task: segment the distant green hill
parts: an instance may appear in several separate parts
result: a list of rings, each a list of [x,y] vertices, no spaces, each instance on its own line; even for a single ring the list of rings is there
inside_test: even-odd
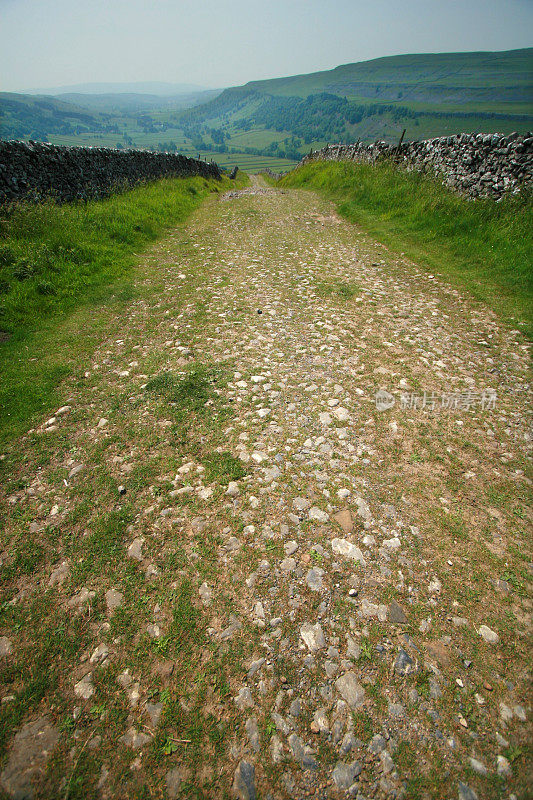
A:
[[[58,99],[97,111],[111,113],[124,113],[128,114],[165,108],[184,109],[205,103],[220,94],[222,90],[212,89],[166,96],[147,93],[130,93],[126,92],[89,94],[85,93],[64,93],[55,97]]]
[[[0,93],[0,139],[22,139],[47,140],[51,134],[68,135],[77,135],[88,132],[103,132],[117,130],[110,115],[92,112],[86,108],[51,97],[8,93]]]
[[[63,95],[59,97],[10,93],[0,93],[0,139],[14,139],[46,141],[72,145],[133,146],[134,143],[129,134],[136,130],[145,133],[149,131],[155,134],[166,129],[168,125],[165,119],[169,115],[219,95],[220,90],[207,90],[201,92],[170,97],[147,94],[90,94],[76,93]],[[143,142],[139,146],[150,146],[152,142]],[[155,111],[156,119],[151,116]]]
[[[207,125],[229,131],[269,130],[284,134],[286,144],[293,149],[333,140],[346,142],[381,138],[393,141],[405,127],[408,137],[417,139],[460,132],[528,130],[533,126],[533,48],[503,52],[402,55],[340,66],[332,70],[278,79],[251,82],[242,87],[227,89],[210,102],[183,113],[180,119],[190,126]]]
[[[524,104],[529,105],[529,114],[533,100],[533,48],[512,51],[402,55],[343,65],[331,70],[285,78],[247,83],[246,88],[263,94],[304,97],[323,92],[351,98],[385,102],[418,103],[438,105],[460,105],[491,106],[494,111],[502,112],[504,105],[511,105],[510,111],[524,111]]]
[[[56,96],[73,93],[94,95],[105,94],[147,94],[167,97],[173,95],[196,93],[206,91],[206,87],[195,84],[151,81],[147,82],[110,82],[88,83],[24,90],[23,94]]]

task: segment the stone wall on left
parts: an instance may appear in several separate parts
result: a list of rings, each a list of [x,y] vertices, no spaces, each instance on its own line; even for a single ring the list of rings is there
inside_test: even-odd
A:
[[[138,150],[119,150],[107,148],[66,147],[34,142],[4,141],[0,143],[0,204],[21,200],[39,201],[51,197],[60,202],[100,198],[140,183],[165,177],[184,177],[197,176],[220,179],[221,175],[217,165],[179,155]]]

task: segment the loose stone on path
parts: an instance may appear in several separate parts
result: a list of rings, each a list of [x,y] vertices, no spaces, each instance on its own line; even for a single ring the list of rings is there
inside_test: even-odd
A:
[[[9,750],[6,766],[0,775],[0,785],[8,795],[16,800],[29,799],[33,798],[35,793],[35,785],[43,775],[48,761],[58,743],[60,736],[59,728],[54,725],[49,717],[42,716],[24,724],[16,734]]]

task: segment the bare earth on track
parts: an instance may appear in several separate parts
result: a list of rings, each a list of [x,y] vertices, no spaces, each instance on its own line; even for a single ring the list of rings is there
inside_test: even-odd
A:
[[[529,643],[531,570],[528,459],[528,348],[520,334],[501,325],[492,313],[374,242],[311,193],[269,189],[257,178],[250,189],[206,203],[188,223],[142,256],[136,275],[138,293],[94,355],[64,386],[64,406],[6,453],[2,502],[1,708],[3,757],[0,786],[6,797],[65,798],[461,798],[527,798],[530,775]]]

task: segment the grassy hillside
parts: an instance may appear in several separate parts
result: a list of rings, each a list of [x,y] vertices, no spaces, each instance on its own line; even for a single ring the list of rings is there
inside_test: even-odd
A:
[[[67,135],[79,135],[83,133],[102,134],[117,130],[109,115],[97,113],[84,107],[51,97],[41,96],[33,96],[11,93],[0,93],[0,139],[31,139],[42,140],[53,134]]]
[[[401,101],[402,105],[413,102],[434,105],[469,106],[469,110],[486,110],[490,107],[501,112],[505,104],[507,111],[518,113],[530,113],[533,100],[533,48],[513,51],[401,55],[339,66],[332,70],[273,80],[247,83],[249,89],[266,94],[305,97],[322,92],[348,97],[382,102]]]
[[[533,338],[533,249],[530,232],[533,227],[533,203],[531,195],[509,197],[498,203],[488,200],[468,201],[447,190],[436,180],[416,172],[406,173],[387,163],[374,166],[347,163],[318,162],[297,169],[282,180],[281,185],[316,190],[337,201],[340,213],[366,230],[393,250],[404,253],[436,274],[467,290]]]
[[[228,89],[210,102],[184,112],[179,116],[185,124],[201,133],[214,128],[221,130],[228,145],[232,145],[238,133],[274,132],[276,136],[269,146],[271,150],[293,156],[327,141],[369,141],[379,138],[394,141],[406,127],[408,139],[418,139],[463,132],[529,130],[533,125],[533,48],[499,53],[473,53],[406,55],[341,66],[329,71],[272,80],[251,82],[242,87]]]
[[[0,387],[0,437],[16,430],[48,403],[58,382],[71,368],[72,354],[90,353],[100,333],[95,312],[131,299],[134,292],[130,274],[141,250],[165,231],[183,221],[211,193],[235,186],[226,178],[222,181],[208,181],[201,178],[160,180],[105,199],[84,204],[65,204],[18,205],[0,212],[0,369],[3,378]],[[242,184],[246,180],[242,174],[237,183]]]

